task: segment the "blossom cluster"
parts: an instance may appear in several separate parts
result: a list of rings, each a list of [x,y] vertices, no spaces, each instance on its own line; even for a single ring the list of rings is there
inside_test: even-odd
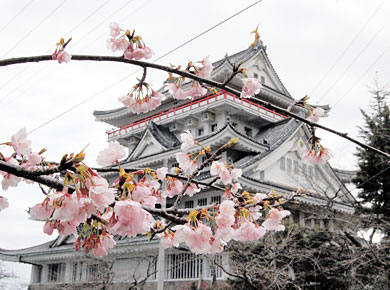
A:
[[[110,36],[112,37],[107,40],[107,48],[115,52],[119,50],[124,52],[124,57],[130,60],[134,59],[136,60],[147,59],[151,58],[153,53],[151,49],[145,45],[143,41],[141,36],[135,36],[135,30],[131,34],[129,29],[125,31],[120,28],[118,24],[113,22],[109,25],[110,31]],[[124,31],[124,35],[121,35],[121,31]]]
[[[174,81],[169,83],[166,86],[168,90],[172,97],[179,100],[190,99],[207,94],[208,89],[198,82],[195,81],[187,82],[186,78],[180,77],[174,79],[171,75],[169,79]],[[187,66],[186,71],[203,78],[209,78],[213,69],[211,61],[207,57],[200,61],[195,64],[193,62],[189,62]]]
[[[70,41],[72,39],[70,38],[66,43],[62,37],[59,42],[56,44],[57,46],[53,54],[52,53],[52,58],[53,60],[57,60],[60,65],[63,61],[64,62],[66,63],[70,61],[72,56],[67,52],[66,53],[65,48]]]
[[[243,241],[260,239],[268,231],[277,231],[285,229],[280,220],[290,212],[271,207],[268,202],[276,197],[273,193],[268,195],[259,193],[254,194],[244,191],[240,192],[241,184],[232,182],[241,178],[242,170],[234,168],[214,159],[222,152],[211,154],[211,149],[198,143],[188,130],[181,135],[183,151],[176,154],[179,165],[178,171],[183,176],[168,174],[168,168],[145,169],[128,172],[120,167],[119,176],[111,185],[101,176],[83,163],[84,155],[83,151],[76,155],[65,155],[59,166],[64,166],[60,171],[63,175],[63,189],[50,191],[42,202],[35,205],[28,211],[34,219],[45,221],[43,231],[50,236],[56,230],[61,235],[75,234],[78,238],[75,243],[75,249],[83,248],[86,253],[93,251],[95,256],[105,256],[116,243],[113,236],[134,237],[140,234],[159,234],[164,247],[177,246],[184,242],[194,253],[214,253],[222,251],[225,244],[233,239]],[[200,168],[197,162],[200,155],[206,155],[206,160],[202,163],[211,163],[211,174],[216,175],[226,189],[223,202],[219,205],[214,204],[195,209],[184,211],[177,208],[183,195],[193,196],[202,190],[190,175]],[[15,157],[3,158],[8,163],[24,167],[29,170],[51,168],[38,153],[33,153],[25,128],[13,135],[8,145],[13,147]],[[100,152],[97,159],[99,165],[108,167],[116,164],[120,166],[120,160],[126,156],[125,148],[117,142],[110,142],[108,147]],[[167,198],[176,198],[178,204],[165,210],[164,218],[172,214],[176,226],[169,227],[156,217],[161,213],[156,205],[162,205]],[[21,178],[2,172],[4,189],[17,184]],[[8,201],[0,195],[0,210],[8,206]],[[266,220],[259,221],[262,210],[269,211]],[[230,141],[223,149],[233,145],[236,141]],[[196,153],[188,154],[184,151],[195,149]],[[14,159],[17,155],[21,160]],[[200,147],[197,152],[195,146]]]

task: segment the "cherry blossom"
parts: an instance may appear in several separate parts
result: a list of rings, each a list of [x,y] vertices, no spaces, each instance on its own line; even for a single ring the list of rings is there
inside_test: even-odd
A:
[[[66,188],[61,192],[57,192],[49,195],[50,201],[56,205],[52,217],[53,220],[57,220],[63,222],[67,222],[73,220],[75,216],[78,212],[81,204],[77,198],[73,194],[68,194]]]
[[[26,128],[22,128],[16,133],[11,137],[11,144],[17,154],[22,157],[22,156],[26,156],[30,154],[32,150],[30,146],[31,145],[31,141],[27,139],[27,135]]]
[[[200,69],[199,76],[203,78],[209,78],[211,73],[213,69],[213,67],[211,61],[206,56],[201,62],[203,66],[204,67]]]
[[[157,178],[162,181],[163,180],[166,178],[166,174],[168,173],[168,168],[166,167],[160,167],[162,168],[158,168],[156,171]]]
[[[184,151],[188,150],[190,148],[195,144],[195,140],[193,136],[189,130],[184,131],[186,132],[180,134],[181,142],[182,140],[181,149]]]
[[[126,150],[125,152],[126,147],[122,146],[118,141],[113,141],[108,144],[108,148],[104,149],[104,150],[99,152],[97,159],[97,163],[101,166],[109,166],[113,164],[120,159],[123,159],[126,155]]]
[[[285,226],[281,224],[280,223],[283,218],[290,215],[290,212],[286,210],[279,210],[274,208],[269,211],[267,219],[262,223],[262,226],[268,231],[283,231],[285,228]]]
[[[18,183],[22,180],[21,178],[6,172],[2,171],[0,171],[0,172],[3,177],[2,184],[2,188],[5,192],[9,187],[17,187]],[[11,157],[5,159],[6,162],[12,165],[19,165],[18,161],[15,159]]]
[[[9,205],[8,199],[1,196],[0,197],[0,211],[8,207]]]
[[[325,113],[325,110],[321,108],[317,107],[318,108],[313,108],[309,113],[309,117],[308,115],[307,120],[314,123],[318,123],[320,117],[323,117]]]
[[[264,227],[260,227],[251,222],[246,219],[244,219],[240,226],[235,232],[235,234],[234,239],[238,241],[252,241],[260,239],[265,235],[266,231]]]
[[[65,51],[64,50],[60,51],[57,55],[57,58],[56,58],[59,64],[61,64],[63,62],[67,63],[70,62],[71,58],[71,55]]]
[[[303,158],[310,162],[310,163],[322,165],[326,163],[332,156],[330,150],[326,148],[321,145],[316,145],[315,147],[308,150],[303,153]]]
[[[110,32],[110,36],[114,37],[118,37],[120,33],[121,30],[118,24],[114,22],[111,22],[109,25]]]
[[[114,212],[117,217],[117,221],[111,226],[110,231],[113,234],[118,234],[122,236],[134,237],[138,234],[143,234],[150,230],[150,227],[154,220],[150,213],[145,211],[138,202],[133,201],[129,200],[117,201],[114,208]]]
[[[99,236],[99,240],[98,241],[95,245],[93,252],[96,257],[102,257],[107,255],[107,250],[113,248],[116,244],[115,240],[114,240],[112,235],[105,233],[104,233]]]
[[[175,99],[182,100],[190,98],[184,91],[181,87],[180,85],[176,85],[175,83],[169,83],[165,86],[167,86],[169,92],[172,96]]]
[[[200,192],[200,190],[196,184],[195,183],[191,183],[187,189],[186,188],[185,194],[191,197],[195,194],[199,192]]]
[[[189,155],[188,155],[184,152],[180,152],[175,154],[177,160],[179,164],[179,166],[183,171],[187,171],[191,174],[197,169],[197,165],[196,161],[192,160],[191,159]]]
[[[249,98],[253,96],[254,95],[259,93],[262,87],[262,86],[256,78],[245,78],[243,79],[242,80],[243,84],[242,91],[240,96],[243,98]]]
[[[54,210],[54,205],[51,203],[49,198],[48,197],[41,203],[39,203],[35,205],[29,210],[29,214],[34,218],[38,220],[46,220],[50,218]]]

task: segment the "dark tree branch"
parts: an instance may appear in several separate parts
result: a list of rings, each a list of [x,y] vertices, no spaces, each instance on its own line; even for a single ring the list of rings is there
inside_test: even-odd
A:
[[[226,86],[222,83],[203,78],[191,73],[170,67],[147,62],[134,60],[128,60],[122,57],[110,56],[77,55],[72,55],[72,60],[81,61],[101,61],[118,62],[135,65],[145,68],[151,68],[176,74],[217,88],[222,89],[239,97],[242,92]],[[347,133],[342,133],[322,125],[311,122],[300,116],[291,112],[287,109],[271,104],[261,99],[259,94],[252,98],[269,108],[279,112],[302,122],[313,127],[316,127],[332,133],[336,135],[352,142],[363,148],[370,150],[388,158],[390,158],[390,154],[368,145],[348,136]],[[17,64],[46,61],[52,61],[52,55],[42,55],[40,56],[35,56],[23,57],[0,60],[0,66],[5,66]]]

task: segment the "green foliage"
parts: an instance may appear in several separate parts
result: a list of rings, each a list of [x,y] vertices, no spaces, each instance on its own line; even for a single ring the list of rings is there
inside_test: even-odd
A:
[[[359,194],[359,198],[370,205],[365,210],[372,213],[379,214],[390,217],[390,180],[389,176],[390,170],[390,163],[388,159],[376,153],[363,149],[359,148],[357,153],[359,170],[356,177],[353,181],[357,187],[362,190]],[[366,143],[385,152],[390,153],[390,109],[386,102],[386,98],[389,96],[390,92],[376,85],[376,89],[371,90],[371,94],[373,94],[374,100],[372,107],[373,112],[370,114],[362,110],[363,117],[365,122],[364,126],[360,128],[360,132]]]

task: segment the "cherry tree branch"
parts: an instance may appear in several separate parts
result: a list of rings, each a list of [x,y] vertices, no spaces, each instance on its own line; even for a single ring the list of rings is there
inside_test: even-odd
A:
[[[225,83],[221,83],[200,77],[194,74],[170,67],[147,62],[134,60],[128,60],[123,57],[112,56],[72,55],[72,60],[81,61],[100,61],[119,62],[139,66],[143,68],[151,68],[176,74],[217,88],[222,89],[237,96],[240,96],[241,92],[225,85]],[[390,154],[368,145],[348,136],[348,133],[339,132],[328,127],[306,120],[305,118],[293,113],[288,110],[272,104],[261,99],[259,94],[252,98],[269,108],[279,112],[302,122],[308,125],[322,129],[354,143],[363,148],[377,153],[390,159]],[[0,60],[0,66],[5,66],[17,64],[46,61],[52,61],[52,55],[41,55],[39,56],[33,56],[14,58]]]
[[[24,178],[29,180],[34,181],[60,191],[64,188],[63,182],[52,177],[48,176],[37,176],[33,174],[28,170],[21,166],[10,164],[4,161],[0,161],[0,171],[4,171],[13,175]],[[71,193],[74,189],[71,187],[68,188]]]

